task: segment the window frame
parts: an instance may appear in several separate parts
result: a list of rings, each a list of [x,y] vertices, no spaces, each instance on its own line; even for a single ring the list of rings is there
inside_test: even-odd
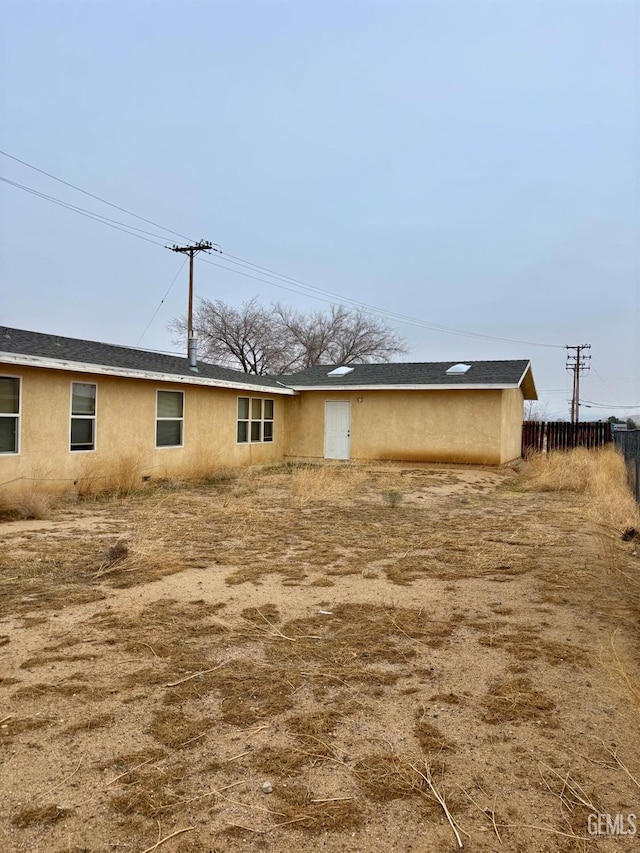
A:
[[[75,453],[96,452],[97,448],[97,419],[98,397],[98,386],[97,382],[85,382],[76,380],[72,380],[70,384],[70,408],[69,431],[69,452]],[[74,385],[90,385],[95,388],[94,403],[94,411],[92,415],[76,414],[73,411]],[[79,447],[72,447],[73,424],[73,420],[88,420],[93,422],[92,429],[92,447],[81,446]]]
[[[15,449],[8,451],[0,451],[0,457],[21,455],[21,433],[22,411],[22,376],[18,375],[1,374],[0,379],[8,379],[17,381],[18,395],[18,404],[16,413],[0,413],[0,418],[12,418],[16,421],[15,438]]]
[[[170,449],[178,449],[184,447],[185,404],[185,394],[184,390],[174,389],[156,389],[155,433],[155,449],[161,450]],[[172,417],[160,417],[158,413],[159,393],[177,394],[181,395],[182,403],[181,409],[182,413],[180,418]],[[161,421],[178,422],[180,425],[180,444],[158,444],[158,425]]]
[[[270,444],[274,442],[273,434],[274,428],[275,402],[274,398],[238,396],[236,410],[236,444]],[[247,401],[247,417],[240,417],[240,401]],[[241,424],[245,424],[244,431],[247,437],[240,440]],[[259,404],[260,410],[259,418],[254,416],[255,404]],[[270,403],[271,417],[266,416],[266,403]],[[270,425],[269,436],[265,438],[265,424]],[[253,438],[254,432],[258,432],[259,438]],[[257,429],[253,430],[255,424]]]

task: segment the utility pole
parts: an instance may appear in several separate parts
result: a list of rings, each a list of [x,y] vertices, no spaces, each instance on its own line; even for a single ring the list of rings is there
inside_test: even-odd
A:
[[[572,346],[566,346],[567,356],[566,369],[573,374],[573,389],[571,405],[571,423],[576,425],[579,421],[580,389],[580,375],[589,370],[591,357],[590,353],[591,345],[588,344]]]
[[[212,242],[202,240],[198,242],[184,246],[177,246],[179,245],[168,246],[172,251],[189,255],[189,287],[188,310],[187,353],[190,368],[197,369],[196,358],[196,338],[193,332],[193,274],[194,256],[201,251],[209,252],[214,248]]]

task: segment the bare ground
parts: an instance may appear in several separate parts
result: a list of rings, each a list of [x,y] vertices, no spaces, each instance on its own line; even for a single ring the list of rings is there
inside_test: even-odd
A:
[[[136,496],[60,506],[49,521],[13,522],[0,525],[0,850],[57,853],[144,851],[410,851],[426,853],[459,849],[474,851],[618,851],[636,848],[635,835],[590,836],[588,815],[603,814],[640,816],[639,547],[590,517],[581,495],[524,493],[515,472],[462,468],[373,466],[366,468],[278,469],[190,488],[155,488]]]

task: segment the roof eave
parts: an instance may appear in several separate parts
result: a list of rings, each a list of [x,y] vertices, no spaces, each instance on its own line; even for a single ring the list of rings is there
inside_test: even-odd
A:
[[[534,380],[530,362],[529,361],[521,377],[519,384],[523,393],[524,399],[533,401],[538,400],[538,396]]]
[[[54,359],[28,355],[0,352],[0,363],[11,364],[18,366],[60,370],[79,373],[86,373],[124,378],[149,380],[159,382],[165,382],[248,391],[289,396],[295,396],[296,392],[291,388],[282,386],[278,387],[211,378],[196,374],[174,374],[162,372],[123,368],[61,359]]]
[[[404,390],[417,391],[432,390],[436,391],[463,390],[494,390],[515,389],[520,387],[520,381],[515,383],[506,383],[444,384],[377,384],[369,385],[363,384],[339,385],[335,384],[327,385],[290,385],[289,387],[299,392],[306,391],[366,391],[389,390]]]

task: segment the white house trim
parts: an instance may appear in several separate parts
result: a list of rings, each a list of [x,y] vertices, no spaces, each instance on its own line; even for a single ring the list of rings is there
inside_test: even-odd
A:
[[[185,385],[192,385],[214,387],[235,390],[239,389],[259,393],[274,395],[297,396],[296,391],[290,387],[281,385],[271,386],[209,378],[197,375],[172,374],[160,372],[122,368],[95,364],[0,352],[0,361],[4,364],[11,364],[28,367],[35,367],[81,373],[157,381]]]

